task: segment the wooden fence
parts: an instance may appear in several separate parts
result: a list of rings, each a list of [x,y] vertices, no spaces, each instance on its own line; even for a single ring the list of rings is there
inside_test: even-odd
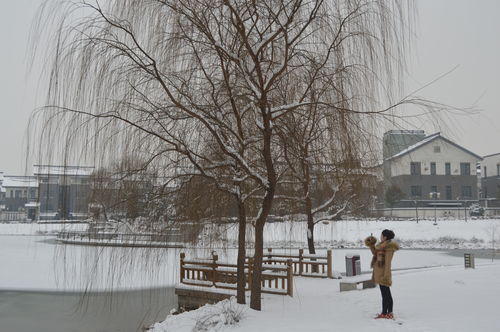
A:
[[[285,264],[289,261],[291,261],[293,269],[293,274],[299,276],[329,278],[333,278],[332,261],[332,251],[328,249],[326,255],[310,254],[304,254],[304,249],[299,249],[298,254],[294,255],[293,254],[273,253],[272,248],[267,248],[267,254],[264,254],[263,260],[265,264],[274,264],[281,265]]]
[[[237,286],[237,264],[232,264],[219,262],[216,254],[212,255],[212,259],[195,259],[187,260],[184,253],[180,253],[180,281],[182,284],[207,287],[236,290]],[[279,264],[270,264],[264,262],[262,268],[262,293],[293,296],[293,281],[292,260],[287,260],[283,265],[283,261]],[[246,291],[251,288],[252,277],[253,259],[249,258],[245,264],[245,271]]]

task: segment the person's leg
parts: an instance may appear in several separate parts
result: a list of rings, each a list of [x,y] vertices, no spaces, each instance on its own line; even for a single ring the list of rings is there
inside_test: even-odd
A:
[[[389,311],[387,310],[389,309],[388,306],[389,304],[387,294],[388,287],[381,285],[379,285],[381,291],[382,299],[382,314],[386,315]]]
[[[390,288],[388,286],[387,288],[387,307],[388,313],[392,313],[393,311],[393,300]]]

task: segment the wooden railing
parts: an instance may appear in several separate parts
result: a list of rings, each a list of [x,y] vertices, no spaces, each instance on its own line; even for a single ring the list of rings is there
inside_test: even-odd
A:
[[[217,254],[213,254],[211,259],[195,259],[187,260],[184,253],[180,253],[180,281],[182,284],[235,290],[237,286],[237,265],[227,263],[219,262]],[[293,279],[292,262],[290,260],[284,264],[270,264],[264,263],[262,267],[262,293],[293,296]],[[253,259],[250,258],[245,264],[245,291],[251,288],[252,277]]]
[[[273,253],[272,249],[268,248],[263,260],[267,264],[273,264],[284,265],[290,260],[292,264],[294,275],[309,277],[314,277],[333,278],[332,261],[332,254],[331,250],[327,250],[326,255],[308,254],[304,254],[304,249],[299,249],[298,254],[294,255],[293,254]]]

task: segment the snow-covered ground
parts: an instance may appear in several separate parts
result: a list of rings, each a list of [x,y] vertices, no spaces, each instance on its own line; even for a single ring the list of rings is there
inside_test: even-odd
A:
[[[184,251],[188,257],[208,257],[210,250],[195,249],[191,250],[182,249],[101,247],[57,244],[51,237],[39,236],[2,236],[0,240],[0,261],[2,265],[0,272],[0,289],[21,290],[66,291],[125,289],[140,289],[152,287],[165,287],[174,286],[179,280],[178,264],[180,251]],[[449,255],[442,251],[401,250],[392,265],[396,269],[419,267],[458,265],[463,264],[463,258]],[[366,249],[332,249],[334,271],[345,272],[345,254],[354,253],[361,256],[361,266],[363,271],[368,271],[372,253]],[[237,252],[233,249],[217,250],[221,261],[235,262]],[[274,249],[275,252],[283,251],[297,253],[296,249],[284,250]],[[317,252],[323,253],[324,249]]]
[[[81,229],[84,225],[30,224],[0,224],[0,260],[2,264],[0,271],[0,289],[35,290],[88,290],[131,289],[172,286],[178,282],[178,261],[180,252],[184,251],[188,257],[206,257],[212,248],[199,249],[123,248],[99,247],[57,244],[54,240],[55,232],[69,226]],[[377,235],[386,227],[395,231],[403,249],[419,248],[421,243],[427,241],[427,247],[448,248],[492,248],[494,244],[490,239],[499,237],[500,220],[474,220],[466,222],[458,220],[440,220],[435,227],[432,221],[392,221],[388,222],[364,221],[343,221],[327,224],[318,223],[315,233],[316,238],[323,247],[333,247],[333,263],[335,271],[345,271],[345,262],[344,258],[347,253],[355,253],[361,256],[362,270],[369,271],[370,252],[362,247],[360,241],[371,233]],[[295,247],[305,247],[305,223],[273,223],[266,226],[266,242],[268,246],[289,248],[282,251],[296,252]],[[462,264],[464,258],[447,255],[442,251],[401,250],[394,264],[394,269]],[[216,249],[221,261],[236,262],[236,249]],[[465,242],[459,242],[449,246],[440,245],[444,239],[464,239]],[[232,226],[226,230],[229,237],[236,237]],[[338,249],[338,243],[351,244],[344,247],[352,249]],[[325,251],[321,248],[319,254]]]
[[[206,306],[194,311],[168,317],[164,322],[155,325],[154,332],[228,331],[237,332],[271,331],[275,332],[332,331],[370,331],[459,332],[498,331],[500,327],[497,314],[500,303],[500,263],[481,263],[473,270],[466,270],[460,266],[394,272],[392,292],[394,299],[394,312],[397,320],[374,320],[373,316],[381,310],[381,298],[379,289],[372,289],[339,293],[339,280],[315,279],[298,277],[294,279],[294,297],[264,295],[262,312],[250,310],[247,306],[224,302]],[[229,317],[235,317],[240,321],[232,325]]]
[[[363,247],[363,239],[372,234],[378,237],[383,229],[392,229],[396,234],[396,238],[403,248],[416,248],[427,249],[432,248],[453,249],[457,248],[488,249],[492,247],[493,241],[500,242],[500,219],[478,219],[465,221],[461,220],[443,219],[434,224],[434,220],[420,220],[417,224],[415,220],[391,221],[361,220],[347,220],[325,223],[320,222],[315,226],[314,237],[318,247],[343,247],[350,248]],[[266,223],[264,237],[265,246],[280,247],[305,247],[307,230],[305,222],[283,222],[281,223]],[[237,239],[237,225],[226,225],[217,228],[217,232],[224,232],[225,236],[235,244]]]
[[[496,311],[500,304],[500,262],[476,258],[476,270],[463,270],[463,257],[446,254],[453,248],[468,249],[494,249],[499,241],[500,220],[439,220],[437,227],[430,220],[417,222],[413,221],[343,221],[317,225],[315,233],[320,253],[332,247],[334,271],[345,271],[345,254],[354,253],[361,255],[362,270],[368,273],[371,254],[360,242],[371,233],[377,236],[385,228],[394,229],[403,248],[397,253],[393,262],[394,274],[393,294],[395,299],[395,313],[402,325],[392,321],[377,321],[372,318],[380,309],[380,295],[378,289],[339,293],[339,280],[294,278],[294,297],[264,295],[262,312],[251,311],[247,306],[223,303],[168,318],[156,327],[155,332],[174,331],[192,331],[195,324],[205,320],[214,326],[206,331],[224,330],[229,331],[363,331],[367,329],[374,331],[496,331],[499,327]],[[159,287],[171,287],[178,282],[178,261],[180,252],[185,250],[187,257],[206,257],[213,248],[182,249],[99,247],[56,244],[54,235],[63,225],[11,224],[0,224],[0,290],[20,290],[65,291],[135,289]],[[305,247],[305,223],[273,223],[266,226],[266,246],[274,247],[273,251],[296,252],[296,247]],[[236,325],[225,325],[223,311],[231,308],[242,315]],[[216,249],[221,261],[235,261],[236,249]],[[223,235],[236,240],[236,229],[229,225]],[[416,250],[416,248],[440,248],[443,250]],[[83,225],[72,225],[77,228]]]

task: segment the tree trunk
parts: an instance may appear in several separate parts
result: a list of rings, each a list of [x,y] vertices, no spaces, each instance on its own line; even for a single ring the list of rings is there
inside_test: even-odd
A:
[[[270,125],[271,121],[269,113],[263,110],[264,129],[263,134],[263,155],[267,173],[267,179],[268,181],[265,195],[263,201],[262,200],[261,212],[255,224],[255,249],[251,291],[250,308],[256,310],[261,310],[261,292],[263,249],[263,230],[268,216],[271,210],[275,192],[277,179],[276,173],[274,167],[271,151],[271,138],[272,130]]]
[[[262,205],[262,211],[259,217],[256,221],[255,228],[255,239],[254,262],[252,278],[251,293],[250,308],[257,310],[261,310],[261,298],[262,276],[263,247],[263,232],[264,226],[271,209],[274,196],[275,186],[273,183],[267,190]]]
[[[309,254],[315,254],[314,233],[314,223],[312,211],[312,204],[311,199],[307,196],[305,207],[306,205],[307,225],[307,239]]]
[[[312,210],[312,203],[310,197],[306,197],[306,202],[305,207],[306,205],[307,223],[307,239],[309,254],[316,254],[315,250],[314,237],[314,222]],[[311,268],[311,272],[318,272],[318,268],[316,265],[312,265]],[[315,261],[315,258],[310,260]]]
[[[245,275],[245,262],[246,250],[245,246],[246,242],[246,215],[245,204],[238,197],[238,213],[239,217],[238,230],[238,246],[237,269],[237,303],[242,304],[246,304],[245,293],[246,280]]]
[[[251,291],[250,308],[256,310],[261,310],[261,295],[262,271],[263,249],[263,230],[265,222],[264,223],[261,217],[256,223],[255,228],[255,244],[254,261],[254,265],[252,269],[252,280]]]

